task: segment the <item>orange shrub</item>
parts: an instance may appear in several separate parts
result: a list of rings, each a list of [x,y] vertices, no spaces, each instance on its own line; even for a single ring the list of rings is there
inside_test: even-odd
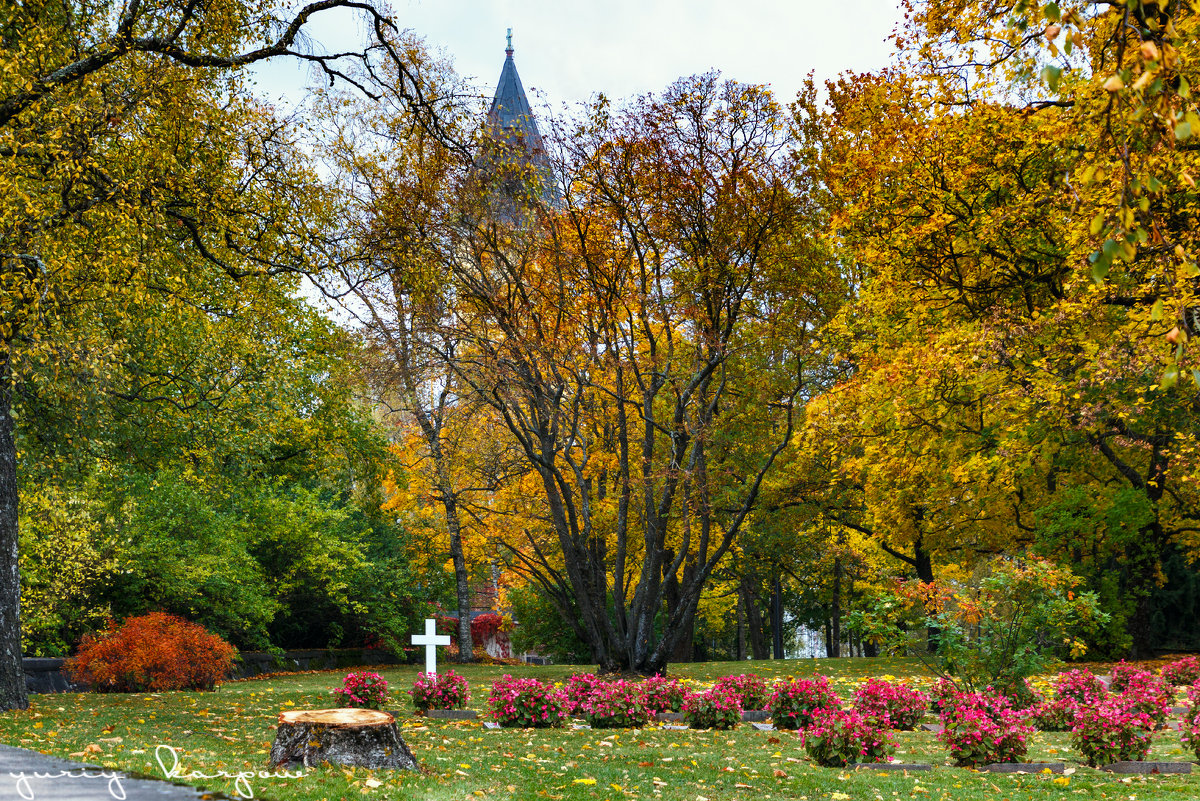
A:
[[[231,668],[237,650],[217,635],[211,634],[199,625],[170,614],[156,612],[129,618],[119,627],[113,622],[103,634],[85,636],[76,655],[66,661],[65,668],[72,680],[86,683],[97,692],[135,692],[177,690],[212,690]]]

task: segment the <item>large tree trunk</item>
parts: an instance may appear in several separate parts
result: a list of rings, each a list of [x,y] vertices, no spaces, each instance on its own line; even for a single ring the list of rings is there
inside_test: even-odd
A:
[[[761,599],[750,588],[747,582],[742,584],[743,599],[751,657],[755,660],[763,660],[769,658],[769,655],[764,634],[764,624],[762,612],[759,604]]]
[[[461,534],[461,527],[455,497],[443,488],[443,501],[448,530],[450,534],[451,553],[456,579],[456,597],[458,609],[458,629],[459,659],[463,662],[472,662],[474,658],[471,628],[471,599],[469,577],[465,560]]]
[[[29,707],[22,661],[20,614],[20,580],[18,554],[18,500],[17,457],[12,407],[14,383],[9,346],[5,342],[0,352],[0,563],[0,686],[0,709],[23,709]]]
[[[694,618],[690,618],[688,624],[680,633],[679,638],[671,654],[670,661],[674,662],[691,663],[695,658],[694,635]],[[664,576],[663,591],[667,610],[669,615],[681,603],[680,594],[680,583],[675,574]],[[690,562],[684,565],[684,584],[688,583],[695,566]],[[663,560],[665,565],[669,565],[674,559],[674,552],[668,550]]]
[[[1138,540],[1126,549],[1126,569],[1127,573],[1126,592],[1136,599],[1133,613],[1129,619],[1127,627],[1131,635],[1129,658],[1137,660],[1153,659],[1156,654],[1152,637],[1153,591],[1158,584],[1163,557],[1165,536],[1161,524],[1155,520],[1139,532]]]

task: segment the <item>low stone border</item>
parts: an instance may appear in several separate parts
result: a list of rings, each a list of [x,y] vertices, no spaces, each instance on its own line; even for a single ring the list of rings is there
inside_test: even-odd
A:
[[[940,733],[944,730],[944,725],[939,723],[930,724],[921,724],[919,729],[927,732]]]
[[[1192,770],[1192,762],[1161,762],[1139,761],[1121,761],[1100,767],[1104,771],[1120,774],[1190,774]]]
[[[747,710],[742,713],[741,721],[746,722],[764,722],[770,719],[770,712],[765,710]],[[678,722],[684,720],[684,714],[676,712],[660,712],[654,714],[653,718],[660,722]]]
[[[1057,762],[1053,763],[993,763],[980,767],[979,771],[983,772],[1006,773],[1047,773],[1062,774],[1065,769],[1065,763]]]
[[[473,710],[461,709],[431,709],[424,714],[431,719],[456,720],[473,720],[479,718],[479,713]]]
[[[860,763],[853,765],[857,769],[903,772],[914,771],[931,771],[933,766],[931,764],[919,763],[900,763],[891,762],[887,763]]]

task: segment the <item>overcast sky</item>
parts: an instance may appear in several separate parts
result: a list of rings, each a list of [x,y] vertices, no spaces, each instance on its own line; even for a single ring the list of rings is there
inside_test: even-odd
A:
[[[771,85],[781,100],[790,101],[810,71],[820,82],[847,70],[868,71],[887,66],[893,50],[886,40],[900,18],[897,0],[625,0],[597,2],[562,0],[392,0],[392,14],[400,26],[410,28],[450,57],[459,73],[472,79],[482,95],[491,97],[503,65],[506,29],[512,27],[516,65],[534,108],[573,106],[602,91],[615,100],[661,89],[677,78],[718,68],[726,79]],[[329,13],[315,16],[310,30],[317,45],[329,48],[347,46],[362,38],[361,25],[352,18]],[[260,88],[274,97],[300,98],[308,71],[298,65],[277,63],[259,75]]]

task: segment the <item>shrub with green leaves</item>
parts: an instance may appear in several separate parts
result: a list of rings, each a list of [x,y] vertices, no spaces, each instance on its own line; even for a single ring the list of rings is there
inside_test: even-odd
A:
[[[899,582],[893,591],[882,594],[868,611],[852,614],[849,627],[884,644],[891,653],[917,655],[937,675],[953,680],[962,690],[981,691],[988,687],[1027,704],[1033,700],[1026,683],[1028,677],[1045,671],[1061,658],[1081,656],[1087,648],[1083,639],[1109,619],[1100,609],[1095,593],[1075,591],[1079,581],[1070,571],[1042,560],[1000,557],[983,566],[967,585],[913,581]]]

